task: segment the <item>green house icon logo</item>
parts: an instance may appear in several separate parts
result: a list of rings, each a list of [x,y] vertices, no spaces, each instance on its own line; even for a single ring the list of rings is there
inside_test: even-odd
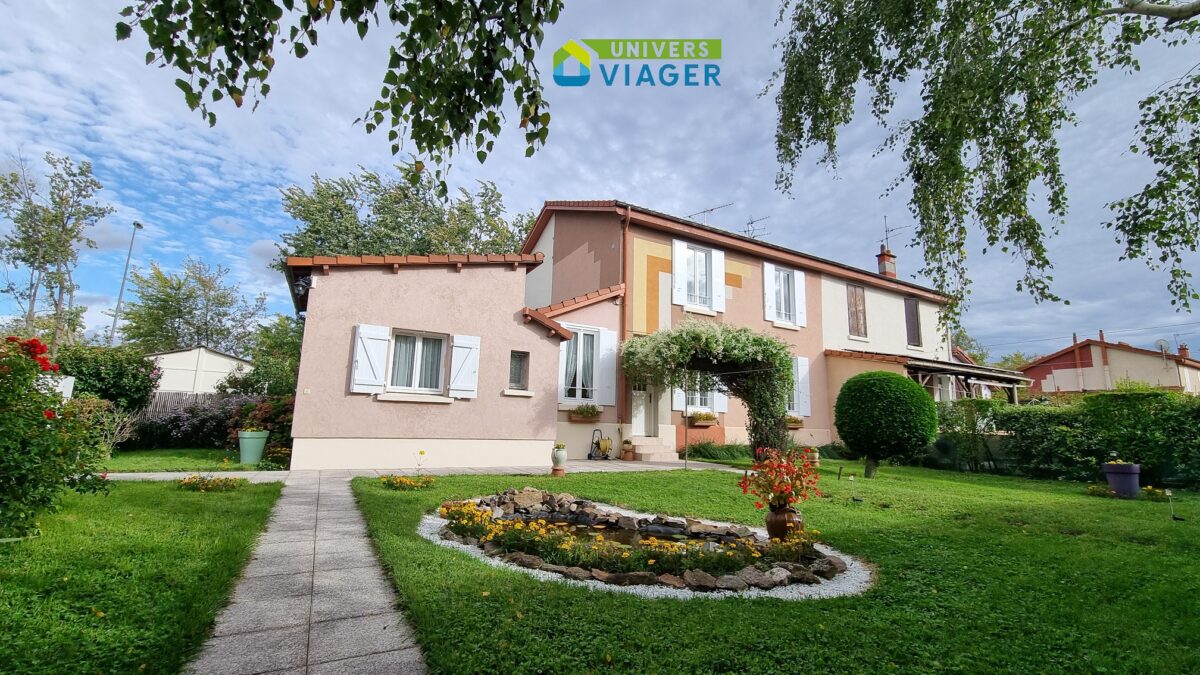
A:
[[[589,82],[592,63],[592,54],[574,40],[570,40],[554,53],[553,60],[553,78],[556,84],[563,86],[584,86]],[[579,65],[579,73],[574,75],[568,74],[565,66],[568,60],[573,58]]]

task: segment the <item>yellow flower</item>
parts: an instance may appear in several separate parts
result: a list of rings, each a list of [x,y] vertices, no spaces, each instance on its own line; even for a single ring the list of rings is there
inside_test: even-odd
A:
[[[646,561],[648,565],[652,565],[656,563],[655,559],[650,559]]]
[[[627,558],[631,555],[630,554],[629,552],[625,552],[622,554],[622,558]]]

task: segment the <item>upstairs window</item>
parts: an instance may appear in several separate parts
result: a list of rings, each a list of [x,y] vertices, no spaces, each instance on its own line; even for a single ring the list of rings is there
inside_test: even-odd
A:
[[[565,348],[563,371],[564,375],[563,388],[563,399],[589,401],[594,400],[596,395],[595,384],[595,366],[597,337],[596,333],[575,330],[573,336]]]
[[[792,324],[796,323],[796,289],[794,271],[787,268],[775,267],[775,287],[777,320]]]
[[[712,254],[711,250],[688,244],[687,249],[686,271],[687,277],[687,304],[712,308]]]
[[[393,339],[392,361],[389,384],[391,389],[437,393],[442,391],[443,355],[445,340],[441,337],[410,333],[395,333]]]
[[[867,337],[867,325],[865,301],[865,288],[857,285],[847,285],[847,298],[849,329],[849,334],[858,337]]]
[[[907,334],[907,345],[918,347],[922,346],[922,341],[919,310],[919,300],[916,298],[905,298],[905,318]]]

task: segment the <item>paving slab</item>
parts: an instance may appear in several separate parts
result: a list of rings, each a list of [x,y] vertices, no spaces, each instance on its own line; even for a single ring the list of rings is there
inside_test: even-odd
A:
[[[326,621],[312,624],[310,633],[308,663],[312,664],[349,658],[406,648],[415,645],[412,631],[394,611],[387,613]]]

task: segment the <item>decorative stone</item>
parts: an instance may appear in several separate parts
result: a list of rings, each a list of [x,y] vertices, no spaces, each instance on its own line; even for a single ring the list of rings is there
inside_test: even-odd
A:
[[[828,555],[825,559],[829,561],[835,568],[837,573],[840,574],[846,572],[848,568],[847,565],[843,559],[837,556]]]
[[[523,491],[513,495],[513,502],[518,509],[531,509],[540,506],[542,502],[542,497],[541,492],[536,491]]]
[[[634,530],[638,529],[638,524],[636,519],[628,516],[620,516],[617,521],[617,527],[627,530]]]
[[[755,567],[748,566],[736,573],[736,576],[748,585],[758,588],[768,590],[778,585],[774,580]]]
[[[779,586],[788,584],[790,580],[790,573],[785,569],[776,567],[768,570],[763,574],[774,582],[774,586]]]
[[[484,543],[483,548],[484,555],[495,556],[502,552],[502,547],[496,542],[489,541]]]
[[[520,552],[514,552],[506,555],[504,559],[513,564],[532,569],[539,569],[544,565],[544,561],[540,557]]]
[[[577,580],[584,581],[589,580],[593,578],[593,574],[587,570],[579,567],[568,567],[563,572],[564,576]]]
[[[833,579],[838,573],[837,567],[827,558],[822,558],[812,562],[809,566],[810,571],[817,576],[827,580]]]
[[[805,566],[798,563],[784,562],[780,562],[775,565],[775,569],[782,569],[788,573],[790,581],[811,585],[820,583],[819,578],[815,575]]]
[[[506,501],[500,505],[501,511],[503,515],[508,516],[513,515],[515,511],[515,504],[511,501]]]
[[[687,586],[686,582],[681,578],[671,574],[667,573],[658,575],[658,583],[674,588],[681,589],[685,589]]]
[[[479,540],[474,537],[464,537],[461,542],[469,546],[476,546],[479,544]]]
[[[752,536],[753,532],[748,527],[742,526],[734,527],[729,529],[732,535],[740,538],[744,538]]]
[[[748,588],[748,584],[738,576],[734,575],[723,575],[716,580],[716,587],[722,590],[739,591],[743,591]]]
[[[544,571],[546,571],[561,574],[565,573],[568,567],[545,563],[539,568]]]
[[[717,579],[702,570],[690,569],[685,571],[682,578],[688,588],[699,591],[712,591],[717,589]]]
[[[610,574],[605,581],[611,584],[620,586],[641,585],[656,585],[658,581],[657,575],[651,572],[639,571],[634,572],[620,572]]]
[[[600,569],[592,568],[590,571],[593,578],[599,581],[603,582],[607,582],[611,574]]]
[[[491,514],[494,519],[499,518],[505,514],[503,508],[496,506],[492,506],[491,510]]]
[[[575,502],[576,498],[572,495],[564,492],[556,495],[556,499],[558,500],[559,504],[570,504]]]

